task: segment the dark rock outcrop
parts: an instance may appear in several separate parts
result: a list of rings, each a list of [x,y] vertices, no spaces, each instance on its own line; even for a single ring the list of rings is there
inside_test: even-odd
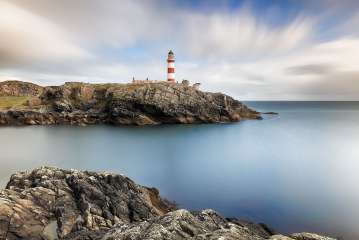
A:
[[[287,236],[277,234],[264,224],[256,224],[236,219],[225,219],[213,210],[205,210],[198,212],[190,212],[186,210],[176,210],[174,205],[160,197],[158,190],[141,186],[124,176],[104,172],[100,173],[93,172],[69,170],[47,167],[42,167],[29,172],[20,172],[13,175],[7,185],[6,189],[0,192],[0,239],[15,240],[25,239],[34,240],[64,239],[71,240],[135,240],[183,240],[187,239],[198,240],[212,239],[243,240],[260,240],[264,239],[281,240],[334,240],[330,238],[308,233],[300,233]]]
[[[20,172],[13,175],[5,190],[0,193],[0,239],[47,239],[49,234],[54,233],[61,238],[71,233],[82,231],[86,232],[107,230],[119,223],[128,223],[139,222],[168,212],[173,209],[173,205],[159,197],[157,190],[140,186],[125,176],[106,173],[84,172],[45,167],[28,172]]]
[[[11,109],[0,112],[0,125],[35,125],[66,124],[79,125],[105,123],[116,124],[150,125],[154,124],[173,123],[206,123],[235,122],[244,119],[261,119],[260,113],[249,108],[242,103],[224,94],[203,92],[198,90],[192,86],[164,82],[132,84],[90,84],[71,82],[61,86],[43,87],[37,97],[41,102],[36,109],[30,107],[26,109]]]

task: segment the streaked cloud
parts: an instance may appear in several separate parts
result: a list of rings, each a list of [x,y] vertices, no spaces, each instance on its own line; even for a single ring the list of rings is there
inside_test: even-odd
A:
[[[177,56],[177,75],[179,80],[188,79],[194,82],[202,82],[203,90],[224,91],[242,99],[345,100],[359,99],[359,87],[357,83],[357,63],[359,59],[359,37],[356,28],[359,17],[359,6],[356,1],[345,1],[340,4],[336,1],[327,0],[302,2],[303,7],[294,14],[274,24],[270,20],[279,16],[285,9],[270,7],[259,12],[248,3],[234,9],[225,5],[215,8],[193,7],[160,0],[109,0],[104,4],[98,0],[58,1],[36,0],[0,0],[0,79],[11,78],[29,80],[44,84],[60,84],[65,81],[108,82],[126,82],[134,77],[138,78],[165,79],[165,60],[167,49],[174,49]]]
[[[189,13],[185,18],[184,26],[182,30],[184,34],[180,36],[182,47],[181,49],[187,49],[190,54],[202,57],[219,58],[224,58],[228,57],[232,59],[257,57],[282,53],[299,47],[310,38],[313,22],[303,17],[298,17],[291,22],[282,26],[273,28],[260,21],[253,16],[247,7],[236,12],[215,14],[197,14]]]
[[[286,72],[290,74],[297,75],[313,75],[311,74],[319,75],[323,75],[331,73],[334,69],[335,67],[331,65],[327,64],[305,64],[307,65],[296,66],[290,67],[286,69]]]
[[[50,61],[61,64],[61,61],[66,61],[71,60],[73,61],[86,59],[91,57],[91,54],[71,40],[71,36],[61,29],[61,27],[40,16],[34,14],[7,2],[1,1],[0,4],[0,67],[20,68],[25,65],[30,65],[38,63],[45,64]]]

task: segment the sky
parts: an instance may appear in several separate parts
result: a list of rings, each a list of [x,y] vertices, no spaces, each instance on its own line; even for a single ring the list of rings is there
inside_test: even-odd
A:
[[[58,85],[68,81],[79,81],[95,83],[114,82],[130,82],[132,78],[166,80],[166,59],[168,51],[172,49],[176,56],[176,77],[178,81],[186,79],[193,83],[200,82],[202,90],[216,92],[220,91],[231,95],[241,100],[359,100],[359,1],[353,0],[257,0],[205,0],[201,1],[179,0],[63,0],[59,1],[43,0],[0,0],[0,81],[12,79],[34,82],[43,85]]]

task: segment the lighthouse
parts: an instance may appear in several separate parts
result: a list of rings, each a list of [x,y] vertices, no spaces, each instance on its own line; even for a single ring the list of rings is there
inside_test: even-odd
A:
[[[174,54],[172,50],[170,50],[168,54],[167,63],[168,63],[167,72],[167,80],[168,82],[172,82],[175,83],[175,65],[174,67],[175,59]]]

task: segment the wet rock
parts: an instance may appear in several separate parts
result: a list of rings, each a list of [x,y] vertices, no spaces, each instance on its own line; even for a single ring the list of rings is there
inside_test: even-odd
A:
[[[270,111],[272,112],[262,112],[262,114],[271,115],[278,115],[278,113],[274,112]]]

